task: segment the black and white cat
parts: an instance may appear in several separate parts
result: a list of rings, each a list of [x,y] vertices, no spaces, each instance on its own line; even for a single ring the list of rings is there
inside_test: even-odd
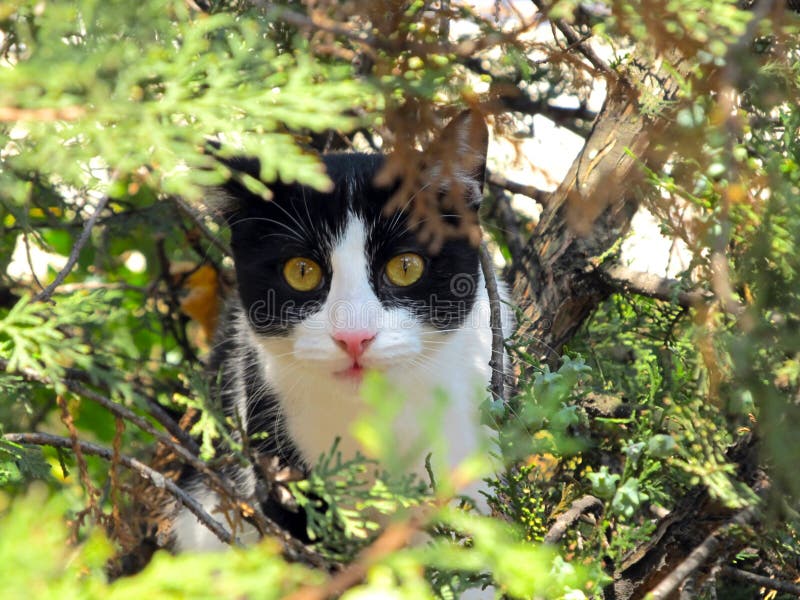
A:
[[[478,448],[483,435],[478,408],[490,379],[491,336],[488,299],[476,249],[467,239],[448,239],[437,253],[430,253],[408,225],[404,211],[383,214],[394,189],[377,187],[374,181],[385,159],[380,155],[351,153],[322,156],[333,187],[328,194],[297,185],[270,184],[274,199],[266,202],[233,180],[225,186],[227,220],[231,230],[239,296],[229,304],[211,362],[221,370],[220,392],[223,408],[246,425],[247,435],[262,433],[251,442],[261,454],[278,456],[286,463],[305,470],[330,449],[338,436],[343,456],[353,456],[360,447],[349,429],[367,407],[358,393],[364,371],[377,369],[406,399],[393,429],[400,444],[415,440],[436,391],[444,391],[449,401],[443,421],[448,450],[445,463],[453,466]],[[477,210],[481,197],[488,132],[481,121],[482,134],[475,142],[476,115],[462,112],[442,133],[459,141],[449,164],[438,169],[459,176],[469,206]],[[176,519],[173,531],[176,550],[211,550],[223,547],[220,541],[184,508]],[[235,479],[245,497],[253,493],[257,474],[246,468]],[[194,490],[207,510],[213,513],[219,498],[197,483]],[[260,167],[256,160],[236,159],[230,166],[257,178]],[[416,471],[427,480],[422,457]],[[244,542],[255,532],[236,532]],[[512,323],[508,312],[504,317],[505,333]]]

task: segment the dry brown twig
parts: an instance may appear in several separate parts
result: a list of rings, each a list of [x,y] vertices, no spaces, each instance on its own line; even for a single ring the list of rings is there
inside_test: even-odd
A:
[[[363,580],[367,574],[369,568],[383,557],[408,545],[413,535],[424,522],[423,518],[415,515],[408,520],[388,526],[370,546],[366,548],[356,560],[321,584],[317,586],[307,586],[287,596],[284,600],[325,600],[329,598],[337,597]]]
[[[91,513],[98,522],[102,522],[104,516],[99,504],[100,492],[94,485],[88,473],[88,468],[72,415],[62,395],[58,394],[56,398],[56,403],[60,409],[62,422],[68,430],[70,447],[74,453],[78,469],[79,480],[86,491],[88,498],[88,506],[79,512],[73,522],[73,538],[77,540],[77,531],[86,515]]]

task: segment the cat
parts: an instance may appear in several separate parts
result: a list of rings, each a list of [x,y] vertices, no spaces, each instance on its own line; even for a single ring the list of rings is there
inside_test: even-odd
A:
[[[252,445],[259,455],[277,456],[282,463],[305,471],[339,439],[338,449],[348,458],[361,449],[349,428],[367,408],[358,391],[366,370],[378,370],[406,399],[392,430],[401,445],[415,439],[437,389],[445,392],[449,400],[442,426],[448,449],[446,463],[452,467],[479,447],[483,434],[478,411],[490,379],[491,332],[489,303],[476,246],[465,238],[447,239],[436,253],[420,243],[404,209],[386,215],[384,208],[398,186],[378,186],[375,180],[386,158],[380,154],[342,153],[321,156],[333,188],[327,193],[294,184],[271,183],[272,200],[265,201],[233,177],[224,187],[224,214],[229,227],[239,294],[227,305],[210,364],[219,370],[219,392],[224,410],[244,424]],[[433,165],[431,174],[451,173],[458,177],[469,210],[479,210],[489,133],[480,116],[466,111],[452,120],[440,135],[455,142],[445,164]],[[174,550],[221,550],[223,544],[186,509],[180,510],[173,526]],[[253,494],[258,476],[253,468],[238,468],[231,475],[245,498]],[[213,515],[219,498],[198,480],[184,483],[196,495]],[[256,159],[236,158],[227,162],[233,171],[258,177],[260,166]],[[239,536],[244,543],[256,539],[255,531],[247,527]],[[513,320],[504,304],[504,333],[508,334]],[[423,457],[415,472],[427,482]],[[267,514],[280,522],[280,514],[265,507]]]

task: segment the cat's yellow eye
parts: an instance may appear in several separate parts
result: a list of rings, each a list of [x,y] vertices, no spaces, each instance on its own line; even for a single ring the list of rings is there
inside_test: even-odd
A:
[[[295,257],[288,260],[285,264],[283,270],[283,274],[285,279],[290,286],[297,291],[306,292],[316,289],[319,285],[322,279],[322,269],[318,263],[311,259],[304,257]]]
[[[404,287],[412,284],[419,280],[423,273],[424,269],[424,260],[420,255],[408,252],[400,254],[390,259],[387,263],[385,269],[386,276],[390,283],[394,285]]]

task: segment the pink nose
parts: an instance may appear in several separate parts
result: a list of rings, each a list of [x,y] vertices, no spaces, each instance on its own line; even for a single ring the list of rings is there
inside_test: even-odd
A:
[[[374,340],[376,333],[371,331],[361,330],[346,330],[335,332],[332,336],[335,343],[344,350],[354,359],[359,358],[366,350],[370,343]]]

